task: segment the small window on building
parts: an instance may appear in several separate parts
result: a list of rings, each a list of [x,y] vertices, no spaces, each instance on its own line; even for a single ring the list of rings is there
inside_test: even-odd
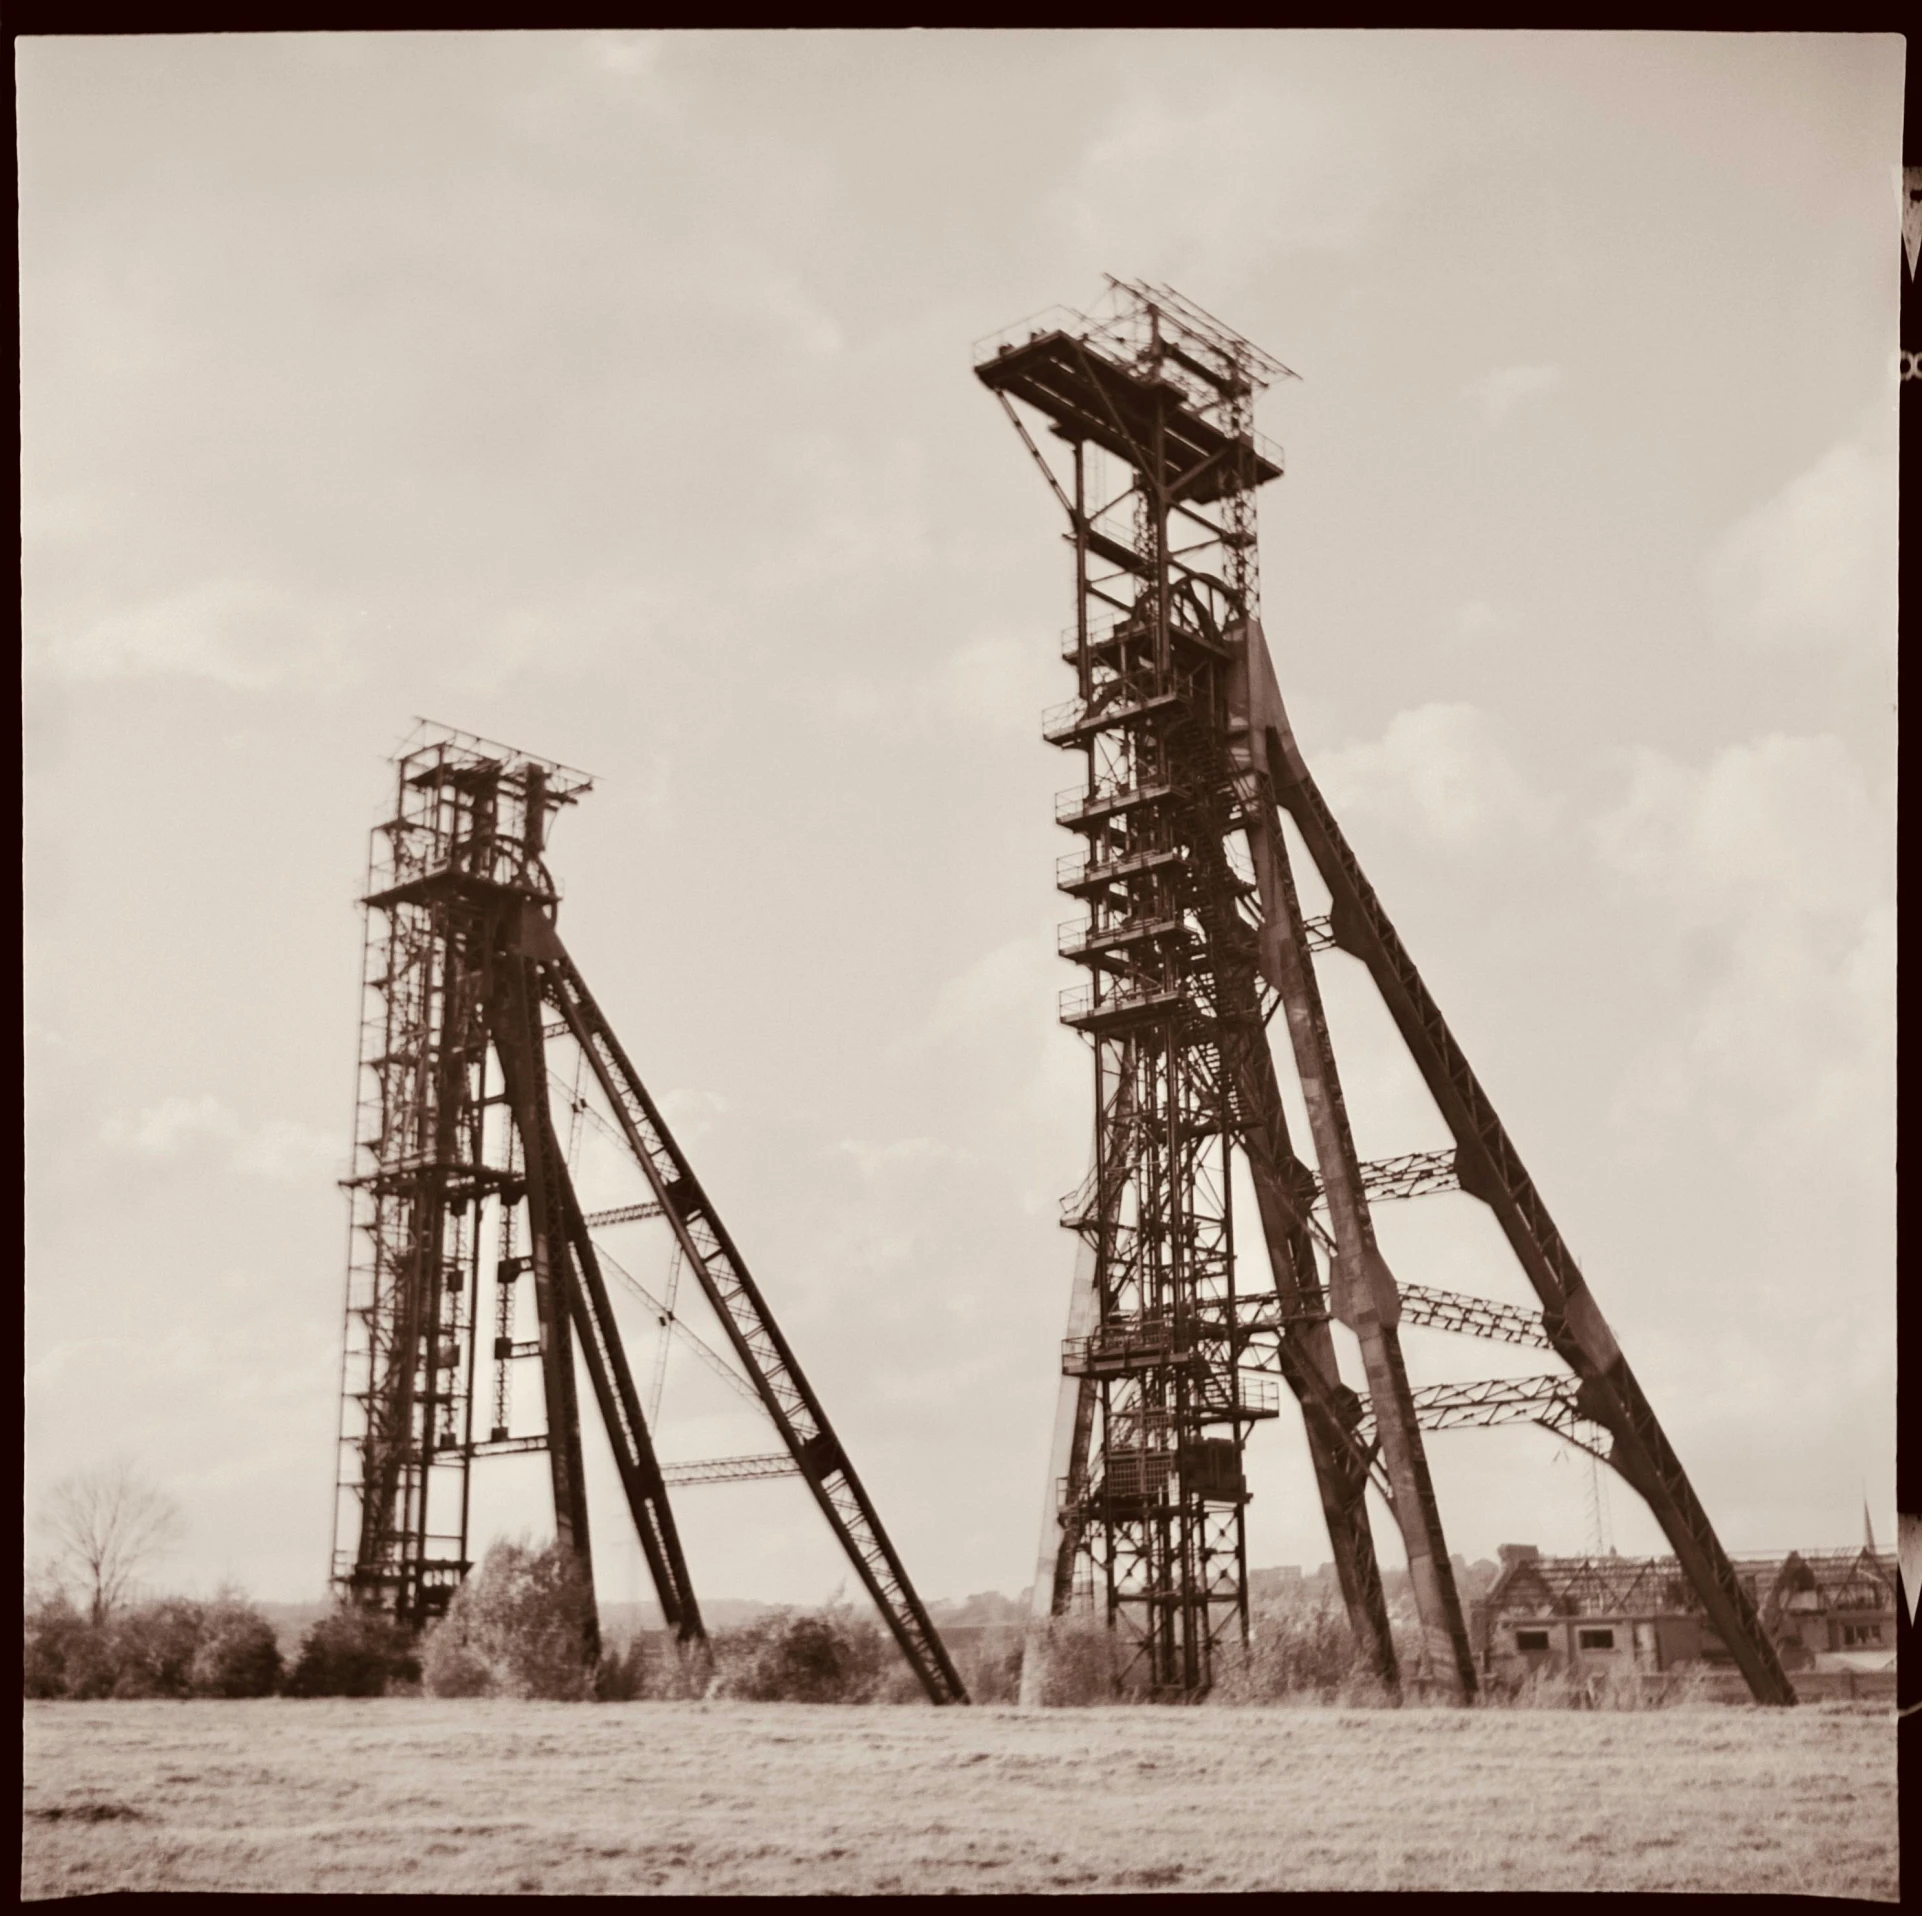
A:
[[[1549,1647],[1549,1632],[1541,1629],[1518,1629],[1515,1634],[1516,1647],[1519,1652],[1538,1652],[1547,1651]]]
[[[1587,1628],[1578,1631],[1578,1648],[1585,1650],[1612,1650],[1615,1646],[1615,1634],[1612,1628]]]
[[[1881,1626],[1875,1623],[1847,1624],[1843,1626],[1843,1638],[1845,1645],[1852,1645],[1868,1643],[1880,1643],[1882,1639]]]

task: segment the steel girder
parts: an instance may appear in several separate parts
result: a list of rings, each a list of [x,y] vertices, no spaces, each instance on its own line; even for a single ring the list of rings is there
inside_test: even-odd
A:
[[[547,812],[586,789],[585,779],[466,735],[436,731],[401,757],[397,814],[379,830],[366,902],[370,913],[359,1152],[370,1166],[354,1178],[357,1253],[351,1259],[336,1582],[413,1626],[433,1615],[467,1573],[467,1480],[473,1457],[543,1450],[549,1458],[558,1537],[591,1584],[592,1558],[574,1367],[578,1346],[665,1619],[687,1646],[704,1645],[703,1626],[667,1494],[668,1487],[802,1475],[933,1702],[966,1702],[966,1690],[804,1375],[684,1157],[552,927],[556,892],[541,860]],[[786,1452],[662,1466],[658,1460],[607,1291],[604,1264],[775,1425]],[[578,1046],[615,1117],[608,1127],[646,1177],[652,1200],[585,1214],[554,1124],[546,1046],[562,1037]],[[649,1218],[668,1221],[746,1370],[742,1377],[595,1244],[591,1230]],[[496,1427],[479,1441],[471,1428],[481,1197],[498,1204]],[[523,1357],[540,1361],[546,1430],[518,1437],[507,1429],[506,1367]],[[531,1278],[538,1336],[515,1337],[513,1301],[520,1277]],[[459,1507],[442,1494],[430,1509],[431,1472],[447,1476]]]
[[[1104,736],[1233,735],[1241,778],[1233,823],[1249,835],[1257,876],[1233,872],[1201,887],[1216,920],[1182,961],[1212,970],[1214,1047],[1232,1127],[1253,1171],[1276,1280],[1272,1315],[1243,1316],[1229,1284],[1229,1313],[1241,1331],[1271,1334],[1270,1356],[1301,1398],[1350,1617],[1364,1646],[1375,1632],[1366,1582],[1344,1558],[1341,1509],[1348,1502],[1367,1533],[1359,1486],[1385,1465],[1405,1533],[1432,1570],[1425,1619],[1447,1639],[1461,1690],[1474,1682],[1417,1431],[1528,1418],[1589,1449],[1593,1427],[1609,1433],[1608,1460],[1645,1496],[1758,1699],[1792,1703],[1794,1694],[1707,1517],[1506,1134],[1348,848],[1293,743],[1255,610],[1252,489],[1281,469],[1232,451],[1254,445],[1248,406],[1262,379],[1236,337],[1160,289],[1114,284],[1121,317],[1047,324],[991,345],[975,362],[1068,514],[1076,560],[1075,699],[1043,721],[1051,741],[1090,751],[1089,782],[1056,807],[1062,822],[1088,835],[1087,852],[1059,861],[1059,888],[1091,904],[1089,925],[1065,928],[1062,949],[1094,973],[1089,988],[1063,997],[1063,1020],[1097,1039],[1184,1016],[1186,988],[1143,967],[1142,953],[1179,954],[1184,938],[1167,923],[1103,919],[1132,883],[1193,866],[1206,831],[1169,841],[1151,828],[1207,785],[1149,749],[1104,770],[1096,759]],[[1454,1137],[1454,1149],[1360,1166],[1349,1140],[1309,957],[1335,946],[1363,958]],[[1542,1304],[1540,1313],[1395,1282],[1373,1248],[1366,1202],[1455,1188],[1491,1205]],[[1527,1382],[1410,1389],[1395,1335],[1399,1321],[1553,1349],[1575,1374],[1529,1394]],[[1265,1016],[1286,1006],[1322,1178],[1295,1159],[1266,1088],[1273,1062],[1242,1035],[1249,1001]],[[1311,1348],[1326,1332],[1314,1259],[1316,1242],[1331,1256],[1335,1310],[1361,1337],[1374,1400],[1393,1406],[1385,1433]],[[1147,1213],[1124,1221],[1098,1167],[1062,1218],[1104,1253],[1166,1225]],[[1253,892],[1273,996],[1222,989],[1238,963],[1235,913]],[[1291,817],[1333,902],[1326,917],[1304,919],[1293,899],[1279,819]],[[1099,445],[1133,470],[1132,490],[1091,511],[1084,490],[1084,444]],[[1075,454],[1071,497],[1010,404],[1011,396],[1042,409]],[[1203,538],[1177,551],[1167,536],[1171,514],[1202,528]],[[1226,667],[1234,698],[1225,712],[1210,689],[1213,667]],[[1103,516],[1132,498],[1132,530],[1108,531]],[[1192,555],[1212,542],[1225,561],[1210,575]],[[1064,1550],[1072,1527],[1064,1514],[1049,1533]],[[1332,1232],[1314,1211],[1325,1178]],[[1152,650],[1130,675],[1143,636]]]
[[[1292,818],[1329,892],[1335,943],[1365,964],[1455,1141],[1460,1188],[1489,1205],[1542,1303],[1542,1325],[1553,1348],[1581,1382],[1583,1415],[1610,1433],[1609,1461],[1643,1498],[1661,1525],[1700,1600],[1758,1701],[1788,1706],[1796,1700],[1793,1686],[1699,1499],[1493,1106],[1398,936],[1315,783],[1289,727],[1259,626],[1250,632],[1250,667],[1265,675],[1265,709],[1258,742],[1276,801]]]

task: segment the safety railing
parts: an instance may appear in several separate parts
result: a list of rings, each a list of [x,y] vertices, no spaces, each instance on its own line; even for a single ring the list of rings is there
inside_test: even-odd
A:
[[[976,340],[971,348],[971,365],[978,367],[1021,346],[1031,344],[1052,332],[1061,332],[1077,338],[1093,337],[1098,330],[1086,315],[1066,305],[1056,304],[1043,309],[1029,317]]]
[[[1153,867],[1177,862],[1182,855],[1175,847],[1149,845],[1130,849],[1114,857],[1092,860],[1087,852],[1066,853],[1056,860],[1056,888],[1070,891],[1087,883],[1103,884],[1136,875]]]
[[[1080,733],[1124,723],[1156,706],[1170,703],[1174,695],[1169,688],[1157,685],[1149,672],[1135,671],[1123,676],[1112,677],[1101,684],[1086,698],[1071,698],[1046,708],[1041,717],[1041,734],[1045,742],[1059,744],[1071,742]]]
[[[1054,801],[1054,816],[1058,824],[1098,812],[1115,810],[1136,803],[1144,803],[1167,796],[1173,788],[1164,781],[1143,786],[1128,778],[1104,776],[1096,780],[1092,791],[1084,784],[1058,791]]]
[[[1062,1346],[1062,1371],[1069,1376],[1096,1375],[1184,1362],[1191,1353],[1187,1337],[1177,1338],[1177,1327],[1168,1315],[1114,1318],[1087,1334],[1065,1339]]]
[[[1183,929],[1180,916],[1167,915],[1153,918],[1128,919],[1118,923],[1096,924],[1082,918],[1066,921],[1057,926],[1057,953],[1065,957],[1078,958],[1095,951],[1135,946],[1154,940],[1172,938]]]
[[[1058,1019],[1071,1026],[1112,1016],[1118,1018],[1134,1013],[1145,1013],[1180,1002],[1182,987],[1161,980],[1103,981],[1100,990],[1089,984],[1064,989],[1058,996]]]

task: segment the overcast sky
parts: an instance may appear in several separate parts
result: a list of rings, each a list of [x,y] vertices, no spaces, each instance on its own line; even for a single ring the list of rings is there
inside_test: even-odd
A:
[[[1303,750],[1579,1258],[1729,1549],[1846,1544],[1892,1521],[1896,368],[1902,43],[1892,36],[796,33],[197,37],[19,42],[25,587],[28,1489],[126,1455],[179,1496],[190,1526],[169,1581],[318,1596],[330,1537],[364,861],[396,743],[422,713],[593,771],[598,786],[555,832],[564,935],[760,1279],[926,1596],[1019,1589],[1030,1579],[1074,1244],[1054,1216],[1087,1164],[1092,1078],[1083,1041],[1056,1026],[1056,790],[1080,763],[1039,741],[1038,713],[1073,689],[1054,642],[1073,612],[1058,511],[970,366],[970,342],[1051,303],[1091,304],[1106,272],[1170,281],[1303,374],[1262,404],[1289,471],[1261,500],[1266,625]],[[1451,1547],[1584,1545],[1587,1466],[1526,1428],[1429,1440]],[[710,1594],[816,1602],[847,1576],[797,1484],[685,1493],[695,1584]],[[1321,964],[1362,1155],[1446,1142],[1354,960]],[[1383,1244],[1402,1279],[1527,1296],[1487,1213],[1461,1196],[1383,1210]],[[1294,1413],[1254,1438],[1251,1560],[1318,1564],[1326,1543]],[[1415,1382],[1537,1369],[1540,1356],[1408,1333]],[[669,1374],[660,1450],[702,1456],[696,1385]],[[599,1498],[603,1594],[641,1594],[614,1499]],[[1619,1482],[1609,1508],[1623,1550],[1660,1547],[1654,1523]],[[538,1497],[487,1492],[488,1524],[538,1525]]]

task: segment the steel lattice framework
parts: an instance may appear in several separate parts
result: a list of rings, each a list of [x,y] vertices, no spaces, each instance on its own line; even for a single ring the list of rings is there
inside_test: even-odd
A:
[[[368,926],[346,1333],[334,1581],[348,1596],[415,1627],[442,1613],[470,1567],[470,1476],[475,1457],[541,1450],[548,1456],[557,1536],[593,1576],[576,1374],[584,1371],[614,1455],[630,1516],[667,1623],[691,1647],[706,1639],[667,1488],[800,1475],[932,1701],[966,1702],[965,1690],[825,1412],[724,1225],[554,928],[559,895],[543,856],[551,816],[590,789],[585,775],[466,734],[424,725],[399,755],[395,812],[375,832],[365,904]],[[774,1426],[782,1451],[662,1466],[611,1301],[609,1272],[671,1332]],[[568,1141],[591,1116],[640,1179],[635,1201],[585,1212],[577,1196],[556,1107],[571,1111]],[[675,1249],[665,1296],[628,1274],[594,1234],[645,1220],[665,1221]],[[681,1321],[674,1294],[683,1269],[695,1277],[729,1348],[718,1352]],[[543,1419],[539,1431],[513,1430],[513,1375],[523,1366],[538,1368]],[[475,1419],[481,1324],[492,1318],[492,1420],[483,1433]],[[596,1088],[604,1113],[581,1094],[584,1078]]]
[[[1787,1704],[1794,1695],[1749,1599],[1531,1181],[1293,744],[1259,618],[1254,495],[1282,473],[1281,454],[1253,429],[1255,397],[1288,370],[1169,288],[1114,280],[1095,315],[1057,309],[980,345],[974,360],[1066,513],[1074,559],[1076,621],[1064,644],[1077,696],[1043,718],[1048,742],[1086,755],[1085,777],[1056,801],[1056,818],[1083,841],[1057,868],[1058,887],[1086,907],[1057,940],[1090,979],[1062,996],[1062,1020],[1092,1041],[1095,1083],[1094,1164],[1062,1216],[1080,1237],[1036,1604],[1059,1615],[1088,1570],[1138,1680],[1167,1695],[1205,1692],[1224,1637],[1247,1629],[1242,1450],[1252,1424],[1277,1406],[1249,1385],[1277,1371],[1300,1405],[1338,1577],[1358,1643],[1391,1688],[1402,1681],[1364,1502],[1371,1484],[1396,1516],[1421,1627],[1416,1676],[1462,1698],[1475,1690],[1474,1663],[1423,1446],[1422,1431],[1531,1420],[1603,1456],[1645,1497],[1758,1699]],[[1452,1147],[1366,1164],[1357,1157],[1313,960],[1335,948],[1365,963],[1452,1134]],[[1492,1208],[1541,1304],[1538,1312],[1395,1281],[1376,1242],[1370,1202],[1463,1190]],[[1567,1375],[1413,1388],[1400,1351],[1404,1321],[1554,1351]],[[1229,1161],[1246,1160],[1273,1283],[1254,1293],[1237,1290]],[[1279,1009],[1308,1121],[1312,1169],[1291,1141],[1267,1026]],[[1326,917],[1303,916],[1282,823],[1292,821],[1333,904]],[[1342,1381],[1330,1320],[1354,1333],[1366,1391]],[[1039,414],[1068,452],[1064,474],[1046,457],[1018,408]]]

